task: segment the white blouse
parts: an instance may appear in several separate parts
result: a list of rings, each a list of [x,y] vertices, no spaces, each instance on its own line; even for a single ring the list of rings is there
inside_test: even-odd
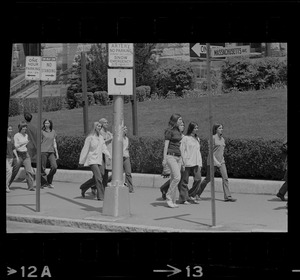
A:
[[[199,166],[202,167],[202,157],[200,151],[200,141],[198,137],[198,141],[194,136],[188,135],[182,138],[180,147],[183,164],[187,167]]]
[[[102,153],[103,153],[108,156],[111,157],[106,145],[104,139],[101,135],[97,136],[98,135],[89,135],[85,140],[85,141],[84,145],[80,154],[79,164],[83,164],[84,166],[88,166],[93,164],[97,164],[102,165]]]
[[[14,140],[15,146],[17,151],[22,152],[26,152],[27,150],[27,148],[25,144],[26,143],[28,142],[28,136],[26,133],[25,136],[21,133],[19,132],[14,135]],[[25,145],[22,145],[23,144]]]

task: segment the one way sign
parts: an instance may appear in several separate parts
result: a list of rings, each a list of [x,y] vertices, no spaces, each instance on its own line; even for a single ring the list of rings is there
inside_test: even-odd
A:
[[[207,49],[206,48],[206,43],[190,43],[190,57],[193,58],[206,58]],[[211,43],[211,48],[220,48],[225,47],[225,43],[213,43],[212,45]]]

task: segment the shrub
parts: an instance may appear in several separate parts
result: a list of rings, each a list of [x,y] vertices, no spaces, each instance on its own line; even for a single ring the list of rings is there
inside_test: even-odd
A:
[[[176,96],[182,96],[182,90],[192,89],[194,84],[194,74],[192,69],[190,63],[181,61],[171,61],[161,64],[159,68],[154,71],[154,76],[156,83],[156,88],[155,90],[159,96],[166,97],[169,91],[175,92]]]
[[[278,140],[248,139],[232,139],[226,138],[226,147],[224,156],[229,177],[234,178],[262,179],[275,180],[281,180],[284,175],[282,168],[281,149],[282,142]],[[129,140],[129,150],[132,169],[132,172],[137,173],[162,174],[162,165],[164,141],[162,138],[154,137],[140,137],[132,136]],[[59,167],[67,169],[74,169],[78,168],[79,156],[85,140],[85,136],[67,136],[59,135],[57,138],[58,148],[60,156]],[[208,146],[208,139],[200,139],[202,160],[203,161],[202,176],[206,174],[207,168]],[[218,171],[215,176],[221,176]]]
[[[110,99],[108,93],[105,91],[97,91],[95,92],[94,93],[94,97],[96,104],[100,104],[105,106],[109,104],[110,104]]]
[[[243,91],[248,90],[255,90],[278,87],[284,87],[287,83],[287,64],[286,60],[280,62],[278,58],[270,57],[266,57],[258,59],[252,60],[245,58],[234,58],[226,59],[224,63],[221,68],[221,76],[223,84],[223,89],[225,92],[235,90]]]
[[[59,168],[68,169],[74,169],[78,168],[79,163],[79,159],[80,153],[84,144],[85,138],[85,136],[74,136],[58,135],[56,141],[57,139],[57,144],[59,156]]]
[[[137,101],[141,102],[147,100],[145,99],[149,99],[151,96],[151,90],[150,86],[138,86],[140,87],[136,87],[136,97]]]
[[[38,112],[38,98],[26,98],[22,99],[16,98],[11,98],[9,104],[9,116],[14,116],[18,115],[23,114],[23,111],[28,111],[34,113]],[[53,111],[57,111],[62,109],[62,105],[64,101],[64,97],[56,96],[47,96],[42,98],[42,106],[44,107],[41,109],[45,112]]]
[[[9,103],[9,117],[16,116],[20,114],[19,105],[19,100],[15,98],[10,98]]]

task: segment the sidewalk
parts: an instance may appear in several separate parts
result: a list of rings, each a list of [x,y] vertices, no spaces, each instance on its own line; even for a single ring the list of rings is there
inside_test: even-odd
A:
[[[264,231],[270,231],[287,232],[287,214],[286,203],[278,199],[275,194],[283,182],[279,181],[240,180],[230,178],[230,187],[233,197],[237,198],[237,202],[224,202],[219,178],[215,178],[216,192],[215,199],[216,209],[216,226],[212,226],[212,211],[210,195],[210,184],[206,189],[199,204],[184,205],[180,203],[179,208],[168,208],[166,202],[162,200],[159,186],[167,180],[158,175],[132,174],[136,192],[128,194],[130,199],[130,215],[126,217],[118,217],[106,216],[102,214],[103,201],[95,200],[88,190],[86,194],[86,198],[82,198],[79,188],[80,184],[91,177],[92,173],[88,171],[58,171],[55,176],[54,189],[46,188],[40,190],[40,212],[36,212],[36,193],[28,191],[26,183],[20,182],[14,182],[11,186],[11,192],[6,194],[7,198],[7,220],[14,221],[61,226],[100,231],[125,232],[164,232],[239,231],[251,232]]]

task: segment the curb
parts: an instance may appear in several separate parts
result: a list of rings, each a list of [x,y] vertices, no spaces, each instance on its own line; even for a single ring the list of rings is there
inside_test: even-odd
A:
[[[189,230],[177,229],[166,227],[146,226],[142,225],[138,225],[119,223],[99,221],[85,220],[78,219],[60,218],[48,216],[23,215],[19,214],[9,214],[9,212],[6,216],[8,221],[31,223],[46,225],[59,226],[86,229],[97,231],[124,232],[199,232],[197,231]]]
[[[284,182],[283,181],[267,180],[257,180],[237,179],[229,178],[229,188],[232,193],[260,194],[268,194],[275,195],[278,191],[281,186]],[[90,170],[68,170],[58,169],[54,177],[54,181],[72,183],[80,185],[81,184],[92,177],[92,174]],[[145,187],[158,188],[162,185],[168,180],[157,174],[146,174],[134,173],[132,174],[134,185],[141,187]],[[223,192],[222,183],[222,179],[217,177],[215,180],[215,192]],[[22,167],[16,177],[16,180],[20,180],[25,179],[25,171]],[[191,176],[189,182],[189,187],[192,187],[193,178]],[[209,183],[204,192],[210,191],[210,185]]]

